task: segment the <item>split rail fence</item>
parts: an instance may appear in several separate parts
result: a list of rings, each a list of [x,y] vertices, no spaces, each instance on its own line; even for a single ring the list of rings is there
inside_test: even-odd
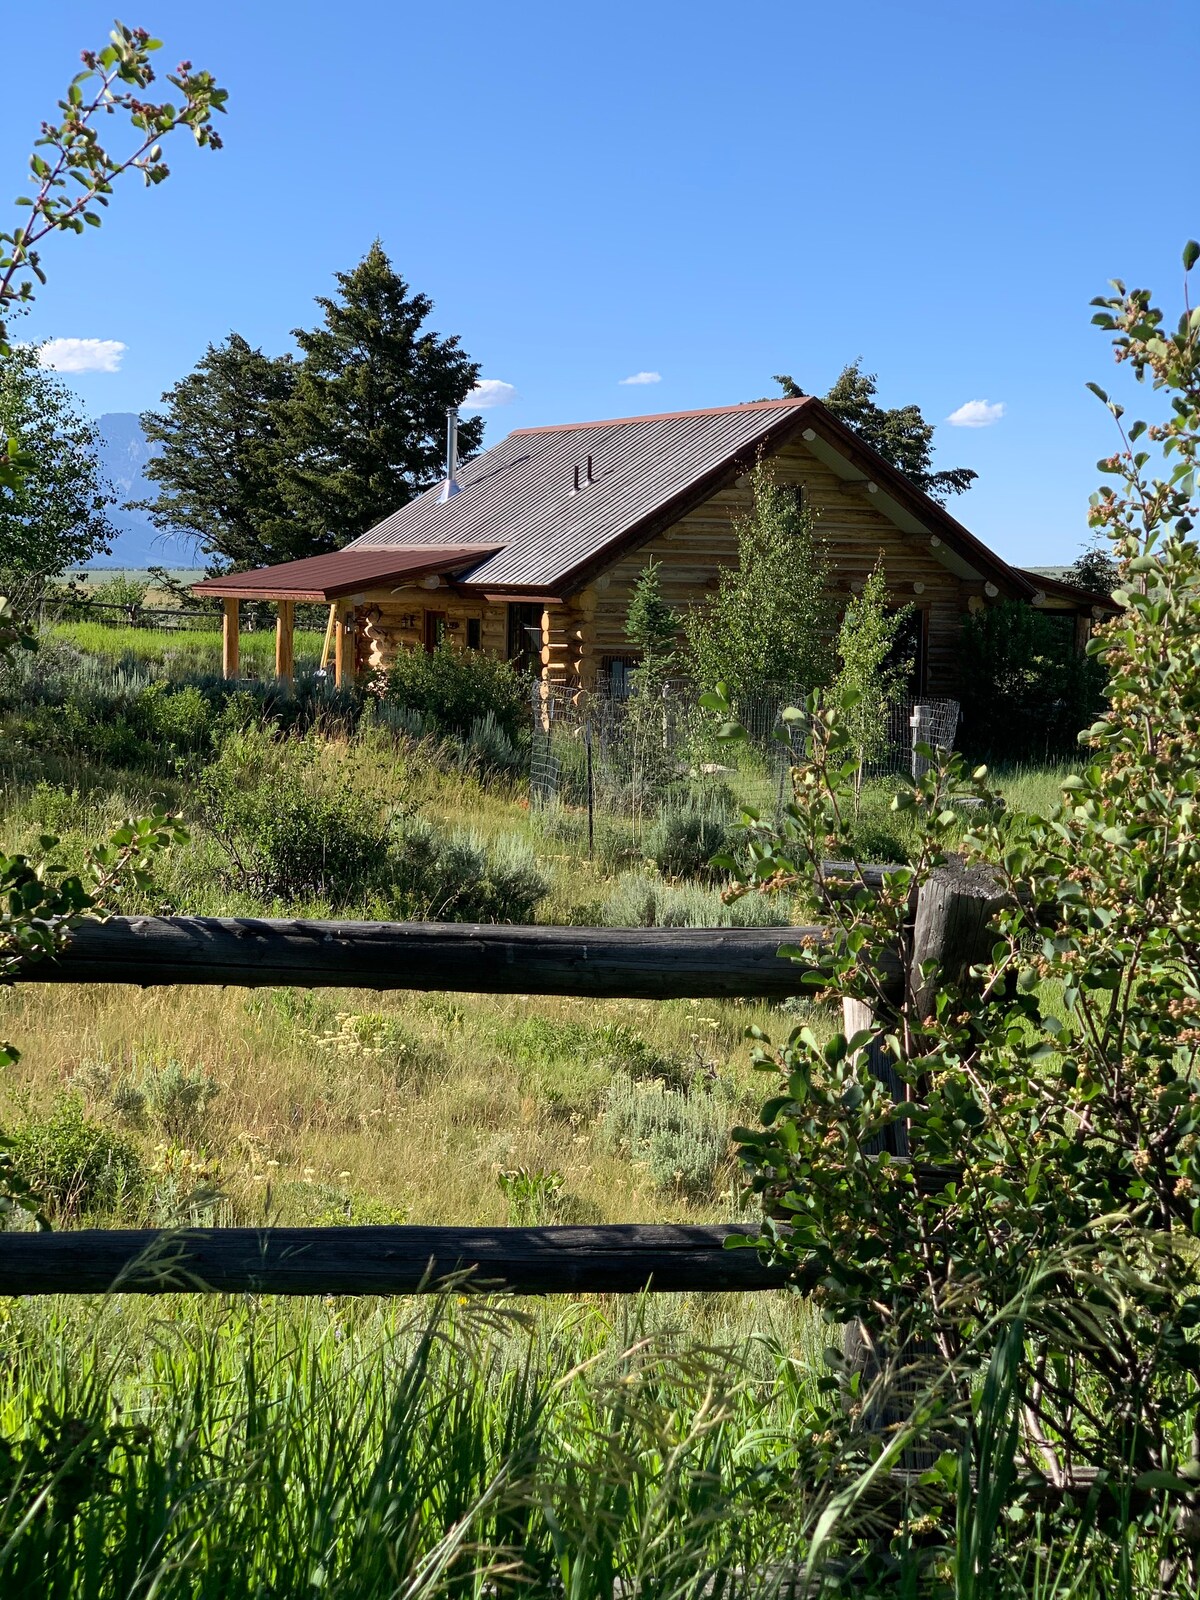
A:
[[[29,964],[22,981],[256,987],[283,985],[609,998],[783,999],[803,990],[804,963],[779,956],[780,943],[822,939],[821,929],[593,929],[141,916],[83,923],[58,957]],[[727,1250],[725,1239],[753,1227],[730,1224],[471,1228],[406,1226],[286,1227],[0,1233],[0,1294],[242,1292],[309,1295],[407,1294],[442,1290],[449,1279],[482,1290],[528,1294],[768,1290],[780,1287],[784,1276],[749,1249]],[[922,960],[954,950],[959,965],[970,965],[992,904],[986,882],[961,873],[927,885],[915,910],[915,940]]]

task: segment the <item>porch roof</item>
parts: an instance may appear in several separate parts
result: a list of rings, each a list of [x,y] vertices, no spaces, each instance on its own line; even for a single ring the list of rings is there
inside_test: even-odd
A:
[[[439,547],[345,549],[327,554],[203,580],[191,586],[197,595],[233,598],[328,602],[351,595],[367,588],[470,568],[498,551],[498,545]]]

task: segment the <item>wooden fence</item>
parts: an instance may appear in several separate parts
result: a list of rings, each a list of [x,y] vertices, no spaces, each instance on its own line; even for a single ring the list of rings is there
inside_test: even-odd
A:
[[[21,975],[24,981],[156,985],[305,986],[616,998],[782,998],[803,992],[804,957],[779,957],[782,942],[800,950],[823,939],[821,929],[598,929],[144,916],[82,924],[59,957],[30,964]],[[725,1226],[617,1225],[528,1228],[379,1227],[68,1231],[0,1234],[0,1294],[67,1292],[266,1292],[284,1294],[407,1294],[442,1290],[448,1281],[517,1293],[764,1290],[779,1287],[784,1279],[752,1249],[727,1249],[727,1238],[754,1229]],[[976,959],[995,899],[987,875],[935,875],[914,907],[914,959],[943,959],[951,949],[960,968]],[[870,1013],[860,1010],[846,1019],[849,1027],[870,1025]]]

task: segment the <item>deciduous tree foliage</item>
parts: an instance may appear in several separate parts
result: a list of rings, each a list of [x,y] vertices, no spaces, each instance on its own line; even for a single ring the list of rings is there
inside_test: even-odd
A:
[[[778,1047],[759,1034],[758,1063],[775,1081],[758,1127],[734,1130],[749,1177],[765,1200],[761,1249],[816,1282],[830,1319],[867,1324],[881,1365],[876,1395],[830,1396],[828,1430],[875,1477],[916,1438],[932,1445],[930,1485],[952,1490],[922,1518],[924,1540],[954,1554],[958,1595],[990,1595],[987,1549],[962,1541],[985,1493],[995,1498],[988,1539],[1029,1524],[1039,1484],[1061,1485],[1084,1467],[1105,1475],[1115,1504],[1139,1494],[1155,1513],[1143,1521],[1162,1593],[1180,1593],[1200,1469],[1200,1254],[1200,858],[1195,823],[1200,775],[1200,548],[1194,536],[1197,457],[1200,453],[1200,317],[1188,306],[1172,328],[1146,292],[1116,283],[1094,319],[1112,333],[1117,359],[1166,398],[1157,423],[1126,422],[1122,406],[1097,389],[1121,430],[1090,516],[1120,564],[1122,614],[1091,645],[1110,672],[1110,707],[1083,735],[1084,759],[1050,818],[1013,814],[954,756],[896,796],[919,835],[908,866],[886,876],[880,892],[832,893],[819,868],[822,856],[848,856],[847,793],[856,761],[841,713],[810,703],[811,746],[780,831],[748,813],[742,886],[805,883],[821,906],[828,940],[802,952],[822,993],[869,1006],[870,1028],[827,1040],[801,1025]],[[954,957],[915,965],[909,906],[953,849],[966,850],[993,887],[987,958],[965,971]],[[1062,1513],[1080,1541],[1110,1537],[1082,1501],[1061,1498]],[[867,1423],[882,1388],[904,1410],[905,1424],[884,1438]],[[965,837],[955,799],[973,795],[979,808]],[[868,1044],[884,1059],[900,1091],[872,1067]],[[1185,271],[1200,259],[1200,244],[1187,245]]]
[[[213,559],[210,571],[243,569],[273,564],[335,548],[335,540],[291,516],[283,494],[284,453],[281,416],[295,386],[295,367],[289,358],[270,358],[235,332],[219,345],[210,345],[194,370],[163,395],[163,409],[143,413],[140,420],[148,441],[159,449],[146,466],[146,476],[162,487],[156,498],[134,503],[134,509],[146,510],[158,528],[193,534]]]
[[[461,350],[458,336],[443,337],[425,326],[434,304],[426,295],[412,292],[376,241],[356,268],[337,274],[338,294],[317,299],[324,321],[312,330],[293,330],[301,352],[294,392],[285,411],[284,432],[289,466],[284,489],[292,512],[320,544],[340,546],[375,525],[444,476],[446,409],[460,404],[477,381],[480,368]],[[458,435],[462,460],[477,450],[483,434],[482,418],[464,419]]]
[[[69,387],[40,365],[33,349],[17,348],[0,357],[0,435],[18,438],[29,459],[26,468],[8,492],[0,493],[0,590],[24,603],[36,598],[48,578],[111,548],[112,528],[104,512],[114,499],[99,460],[100,435],[97,426],[83,415]]]
[[[831,633],[835,621],[827,595],[829,564],[825,546],[794,486],[778,482],[769,463],[761,459],[752,474],[753,510],[737,523],[738,563],[721,569],[716,593],[708,604],[691,610],[684,626],[695,675],[705,687],[724,682],[737,701],[744,701],[781,685],[798,694],[828,680],[832,664]]]
[[[32,282],[19,276],[27,271],[44,284],[37,245],[56,232],[84,233],[85,225],[99,226],[115,181],[128,171],[140,171],[148,184],[159,184],[169,175],[158,142],[181,127],[189,128],[199,146],[221,147],[211,123],[213,111],[223,111],[227,95],[208,74],[183,61],[167,79],[182,95],[182,104],[152,102],[144,97],[155,76],[150,56],[162,46],[143,29],[129,30],[118,23],[103,50],[83,52],[84,70],[75,76],[58,108],[62,121],[45,123],[30,163],[36,186],[33,196],[22,197],[24,221],[10,232],[0,232],[0,356],[17,392],[32,380],[32,356],[9,345],[9,318],[34,298]],[[55,954],[80,918],[111,910],[124,889],[149,890],[149,865],[155,853],[186,837],[176,816],[160,811],[121,825],[105,844],[89,852],[82,872],[55,859],[56,838],[42,835],[35,858],[0,853],[0,987],[11,982],[21,962]],[[42,473],[53,490],[56,438],[41,446],[24,433],[0,429],[8,437],[0,464],[0,517],[34,513],[30,500]],[[39,1215],[37,1197],[12,1166],[11,1141],[0,1133],[0,1218],[17,1208]],[[7,596],[0,595],[0,668],[19,650],[34,649],[37,641]],[[133,148],[116,157],[96,137],[100,117],[116,116],[135,130]],[[20,1051],[0,1037],[0,1068],[16,1063]],[[1,531],[0,546],[7,560],[9,531]]]
[[[916,403],[886,409],[875,400],[878,382],[877,375],[863,372],[861,358],[846,366],[822,400],[828,410],[924,492],[942,504],[949,495],[964,492],[978,475],[972,469],[962,468],[934,471],[932,464],[934,426],[926,421]],[[805,392],[788,373],[774,377],[786,396],[800,398]]]

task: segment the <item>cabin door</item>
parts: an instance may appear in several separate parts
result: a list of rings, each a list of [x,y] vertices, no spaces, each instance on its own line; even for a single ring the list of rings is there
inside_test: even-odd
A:
[[[446,612],[425,610],[424,615],[424,648],[427,653],[433,653],[442,642],[445,632]]]

